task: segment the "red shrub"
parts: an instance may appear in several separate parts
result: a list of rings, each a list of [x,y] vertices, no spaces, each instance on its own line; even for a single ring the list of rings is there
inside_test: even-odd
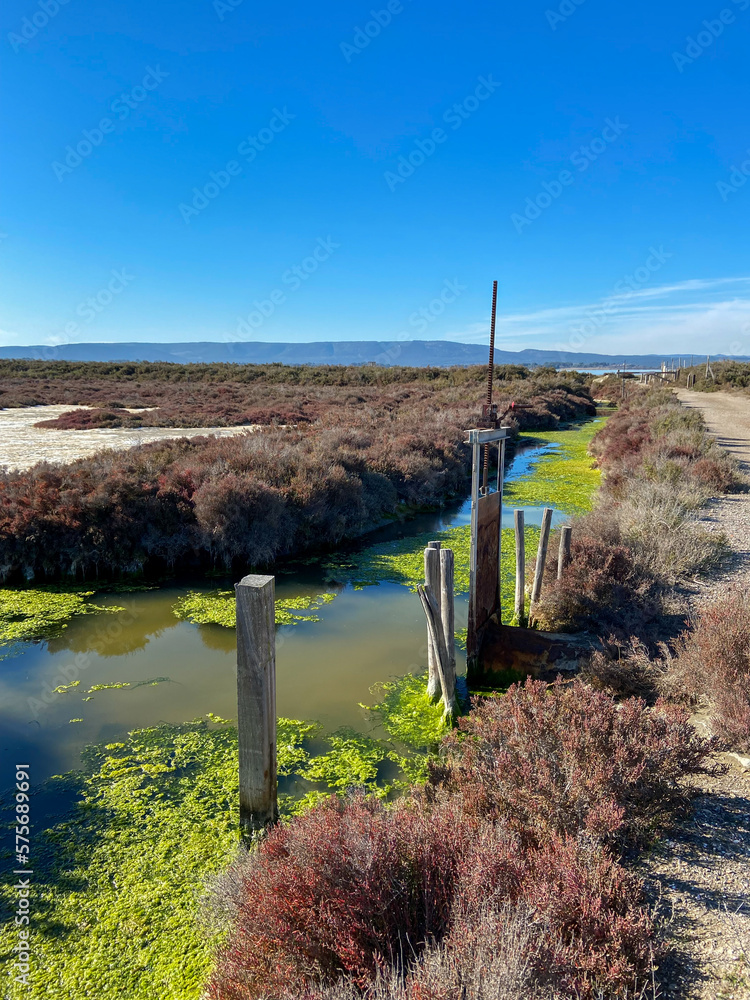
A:
[[[536,950],[533,963],[535,978],[577,997],[591,997],[594,987],[631,987],[648,966],[653,923],[642,908],[643,896],[640,880],[617,863],[605,850],[589,841],[551,837],[538,849],[519,850],[500,830],[486,829],[464,869],[458,895],[457,918],[448,941],[456,941],[463,931],[462,925],[488,906],[498,913],[522,906],[532,924]]]
[[[740,749],[750,749],[750,602],[744,593],[732,592],[697,611],[691,629],[680,638],[677,660],[673,661],[667,681],[668,688],[673,693],[694,698],[703,697],[711,704],[713,710],[712,727],[717,734]]]
[[[608,696],[578,681],[566,686],[559,680],[549,692],[545,684],[528,679],[524,686],[513,685],[504,697],[485,699],[459,723],[461,732],[449,734],[444,741],[448,760],[433,771],[432,784],[440,792],[460,797],[466,812],[500,823],[517,833],[526,847],[542,845],[552,838],[584,833],[610,845],[644,841],[653,831],[662,827],[689,801],[680,780],[684,775],[705,771],[704,761],[715,746],[697,735],[683,710],[659,703],[651,710],[639,699],[628,699],[619,706]]]
[[[124,419],[130,416],[127,412],[121,413],[106,409],[74,409],[55,418],[39,421],[33,426],[41,428],[49,428],[83,430],[104,427],[123,427]]]
[[[253,853],[230,870],[237,902],[234,931],[221,953],[206,995],[217,1000],[281,996],[288,988],[297,989],[318,981],[332,983],[345,973],[364,986],[377,972],[407,961],[429,939],[442,937],[447,927],[464,843],[470,843],[466,828],[448,808],[428,816],[415,805],[403,804],[389,811],[376,800],[359,797],[345,803],[334,799],[286,826],[276,827]]]

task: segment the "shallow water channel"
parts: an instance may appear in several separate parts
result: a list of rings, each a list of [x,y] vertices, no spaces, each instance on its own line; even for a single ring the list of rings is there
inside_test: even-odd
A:
[[[174,617],[173,604],[188,592],[231,587],[230,580],[203,581],[129,593],[96,593],[95,603],[127,608],[125,612],[74,617],[60,637],[43,642],[25,642],[0,650],[0,712],[3,754],[31,764],[35,780],[80,767],[80,751],[86,744],[115,741],[131,730],[164,722],[179,723],[212,713],[231,720],[236,719],[235,631],[218,625],[197,625]],[[277,706],[280,717],[319,720],[328,732],[345,725],[369,732],[373,722],[360,703],[373,704],[371,689],[375,683],[426,669],[425,620],[418,597],[406,586],[387,582],[358,589],[350,583],[333,583],[323,558],[277,572],[276,597],[287,598],[333,593],[336,597],[316,612],[321,620],[280,627],[277,633]],[[359,549],[392,539],[407,538],[469,524],[469,500],[377,530],[360,543]],[[520,449],[505,476],[508,484],[533,477],[546,456],[555,455],[562,445],[550,442]],[[457,598],[456,628],[466,627],[466,594]],[[542,506],[526,506],[526,523],[540,524]],[[81,683],[50,698],[50,692],[76,676]],[[512,527],[512,508],[509,502],[504,511],[504,527]],[[567,519],[569,513],[556,509],[552,525]],[[464,668],[464,656],[458,651],[459,669]],[[41,702],[47,692],[49,704]]]

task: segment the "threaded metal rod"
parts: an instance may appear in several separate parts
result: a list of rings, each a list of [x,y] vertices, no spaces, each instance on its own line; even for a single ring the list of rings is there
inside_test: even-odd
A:
[[[497,295],[498,283],[495,279],[493,284],[489,357],[488,371],[487,404],[487,411],[489,414],[492,401],[493,387],[494,353]],[[483,485],[482,492],[486,495],[488,491],[489,465],[489,444],[484,444],[483,469]]]

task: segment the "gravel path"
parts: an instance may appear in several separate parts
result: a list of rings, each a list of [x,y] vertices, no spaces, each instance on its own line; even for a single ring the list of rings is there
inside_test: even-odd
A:
[[[106,449],[122,450],[151,441],[206,435],[229,436],[252,431],[254,426],[186,428],[165,427],[72,429],[38,428],[33,425],[39,421],[52,419],[72,410],[90,408],[70,405],[45,405],[0,410],[0,467],[9,471],[28,469],[40,461],[57,462],[70,462]]]
[[[696,597],[700,600],[710,599],[729,585],[750,589],[750,493],[740,493],[716,498],[709,503],[701,520],[707,531],[723,532],[729,543],[731,551],[723,574],[708,581],[701,581],[696,588]],[[675,394],[683,405],[700,410],[710,431],[716,438],[718,443],[737,458],[742,473],[750,480],[750,396],[723,392],[707,393],[676,389]]]
[[[750,751],[747,755],[723,754],[720,759],[728,768],[726,775],[697,779],[695,809],[643,862],[640,868],[667,928],[674,950],[658,971],[662,1000],[748,1000],[750,996]],[[708,600],[729,586],[750,587],[750,492],[718,498],[708,506],[703,520],[707,530],[723,531],[733,551],[724,571],[710,582],[696,585],[694,600]],[[700,409],[708,426],[720,444],[734,455],[750,480],[750,397],[723,393],[703,393],[675,390],[682,404]],[[708,728],[704,714],[693,718],[698,729]]]

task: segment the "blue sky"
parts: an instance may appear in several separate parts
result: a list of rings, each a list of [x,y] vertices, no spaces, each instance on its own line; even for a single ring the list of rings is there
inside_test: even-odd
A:
[[[492,278],[500,279],[498,345],[509,350],[540,347],[590,351],[750,354],[750,264],[747,238],[750,203],[750,82],[747,71],[750,0],[610,3],[594,0],[510,4],[405,0],[268,6],[244,0],[94,2],[90,0],[9,0],[2,15],[1,284],[0,344],[251,339],[270,341],[421,338],[486,341]]]

